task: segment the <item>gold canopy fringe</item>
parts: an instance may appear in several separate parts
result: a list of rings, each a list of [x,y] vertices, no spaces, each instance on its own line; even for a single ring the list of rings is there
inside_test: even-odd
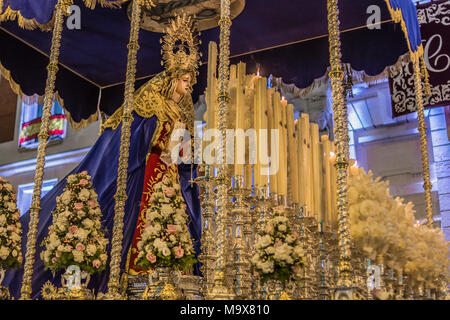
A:
[[[24,17],[19,10],[14,10],[8,5],[4,12],[0,12],[0,22],[5,21],[12,21],[17,20],[19,26],[24,29],[29,30],[33,30],[37,28],[41,29],[43,31],[51,31],[53,27],[55,19],[55,10],[53,13],[52,17],[50,21],[44,24],[39,23],[33,18],[29,19]],[[114,8],[120,8],[122,4],[130,0],[118,0],[114,1],[98,0],[83,0],[85,6],[92,10],[94,9],[98,3],[101,7]],[[73,4],[73,0],[65,0],[64,3],[64,15],[68,15],[67,8]],[[3,6],[3,0],[0,0],[0,11]]]
[[[70,124],[73,130],[79,130],[87,127],[90,123],[98,121],[98,113],[94,113],[87,119],[82,119],[81,121],[77,122],[73,119],[70,113],[64,105],[64,101],[57,91],[55,93],[55,98],[58,102],[63,108],[65,112],[66,117]],[[13,92],[18,95],[21,99],[25,96],[28,95],[24,94],[19,84],[15,82],[11,75],[10,71],[3,66],[0,61],[0,70],[1,78],[8,81]],[[44,96],[39,96],[38,101],[39,104],[42,104]]]

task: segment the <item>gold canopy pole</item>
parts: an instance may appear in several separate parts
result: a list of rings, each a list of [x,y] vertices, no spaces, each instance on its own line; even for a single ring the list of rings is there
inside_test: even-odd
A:
[[[351,277],[352,272],[349,228],[349,219],[347,189],[348,145],[348,140],[347,111],[344,96],[344,90],[343,85],[344,73],[341,62],[341,44],[340,40],[338,0],[327,0],[329,39],[330,63],[331,68],[330,73],[333,102],[334,124],[334,130],[336,150],[336,159],[335,164],[337,180],[337,198],[338,228],[340,252],[339,259],[337,288],[335,298],[338,299],[353,298],[351,288],[353,283]]]
[[[225,252],[226,238],[225,225],[227,217],[227,193],[228,182],[225,152],[226,120],[228,116],[229,92],[228,88],[229,84],[229,40],[231,23],[230,12],[230,0],[221,0],[221,8],[219,24],[220,28],[220,42],[219,65],[219,90],[218,101],[219,105],[218,116],[218,125],[222,138],[219,152],[220,162],[218,165],[218,193],[217,216],[217,259],[214,274],[214,285],[212,289],[208,294],[210,299],[225,300],[233,299],[233,295],[225,285]]]
[[[64,19],[63,17],[67,7],[67,0],[58,0],[56,7],[55,23],[53,31],[49,63],[47,67],[48,72],[45,91],[42,117],[40,131],[38,136],[39,142],[37,153],[32,202],[30,209],[30,214],[29,229],[27,234],[27,238],[23,278],[21,290],[21,300],[30,300],[32,292],[32,278],[36,249],[36,245],[37,227],[39,219],[41,190],[44,172],[46,147],[49,136],[48,132],[55,85],[56,74],[58,70],[58,61],[61,37]]]
[[[424,111],[423,96],[422,87],[421,70],[419,56],[417,58],[413,57],[414,77],[416,100],[418,119],[418,126],[420,137],[420,143],[422,163],[423,175],[424,183],[423,185],[425,194],[426,208],[426,216],[428,221],[428,225],[432,228],[433,222],[432,204],[431,193],[432,185],[430,179],[430,175],[428,153],[427,143],[426,136],[426,127],[424,117]]]
[[[124,208],[127,197],[126,192],[127,171],[128,165],[130,138],[130,130],[133,119],[132,115],[134,96],[134,87],[137,57],[139,32],[141,17],[141,7],[145,2],[145,0],[134,0],[132,4],[132,12],[129,43],[127,44],[128,52],[126,78],[124,96],[124,107],[122,119],[121,140],[119,155],[117,186],[117,190],[115,196],[115,211],[113,231],[111,251],[110,274],[108,285],[108,292],[105,299],[123,299],[120,289],[120,270],[122,246],[123,234],[123,228]]]

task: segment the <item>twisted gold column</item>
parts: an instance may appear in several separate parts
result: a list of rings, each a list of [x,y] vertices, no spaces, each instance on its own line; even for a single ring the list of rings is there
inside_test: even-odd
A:
[[[337,286],[343,288],[347,288],[351,287],[353,282],[351,278],[352,270],[350,262],[351,258],[349,228],[350,230],[348,208],[347,189],[348,145],[348,140],[347,111],[344,99],[344,89],[342,84],[344,77],[341,61],[341,46],[338,13],[338,0],[327,0],[329,39],[330,65],[331,67],[330,74],[333,102],[334,124],[334,130],[336,150],[336,159],[335,164],[337,180],[337,200],[338,222],[339,246],[340,250],[339,263],[339,273]]]
[[[424,112],[423,97],[421,77],[421,68],[420,63],[417,59],[413,59],[414,75],[415,90],[416,96],[416,101],[418,120],[418,126],[420,137],[420,141],[422,164],[423,175],[424,183],[423,185],[425,194],[426,208],[426,216],[428,221],[428,225],[431,226],[433,225],[433,219],[432,206],[431,193],[432,185],[430,180],[430,176],[428,154],[426,135],[426,127],[424,117]]]
[[[23,278],[21,290],[21,300],[27,300],[31,299],[32,289],[31,285],[32,281],[33,267],[35,259],[36,245],[37,227],[39,219],[40,204],[41,188],[43,179],[45,162],[45,155],[47,143],[49,136],[48,132],[55,85],[56,74],[58,70],[58,63],[60,44],[65,12],[67,7],[67,0],[59,0],[56,5],[56,12],[49,61],[49,65],[47,66],[48,74],[46,82],[42,119],[39,135],[39,143],[37,151],[36,166],[32,202],[30,209],[30,214],[29,229],[27,234],[27,238]]]
[[[225,261],[224,261],[226,250],[226,227],[228,195],[227,190],[228,186],[228,182],[225,152],[225,140],[227,123],[226,122],[228,111],[228,105],[230,100],[228,86],[229,88],[229,40],[231,23],[230,12],[230,0],[221,0],[221,10],[219,23],[220,29],[219,76],[219,90],[218,101],[219,105],[218,116],[218,127],[222,136],[222,140],[220,144],[220,162],[218,165],[218,193],[217,216],[216,225],[217,223],[217,259],[214,274],[214,286],[208,296],[212,299],[232,299],[233,295],[226,286],[225,281]]]
[[[115,196],[115,211],[111,249],[110,274],[106,299],[121,299],[123,298],[120,292],[120,270],[123,233],[123,228],[124,208],[127,197],[126,193],[127,171],[128,165],[130,138],[130,129],[133,119],[132,115],[134,96],[134,86],[137,60],[136,58],[139,47],[138,41],[141,15],[141,7],[145,2],[142,0],[134,0],[132,4],[132,14],[129,43],[127,44],[128,52],[126,78],[124,96],[124,107],[122,119],[121,140],[119,155],[119,159],[117,185],[117,190]]]

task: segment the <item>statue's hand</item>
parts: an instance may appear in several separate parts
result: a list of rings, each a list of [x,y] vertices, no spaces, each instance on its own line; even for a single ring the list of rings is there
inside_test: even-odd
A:
[[[167,166],[171,166],[174,162],[172,160],[171,153],[166,151],[165,151],[161,153],[160,158]]]

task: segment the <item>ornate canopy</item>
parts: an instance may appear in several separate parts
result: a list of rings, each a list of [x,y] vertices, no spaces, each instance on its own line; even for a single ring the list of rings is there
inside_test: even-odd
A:
[[[75,127],[97,119],[97,108],[110,115],[119,107],[123,98],[123,86],[125,79],[127,51],[130,23],[127,12],[127,0],[75,0],[67,2],[80,6],[80,29],[64,29],[61,42],[60,67],[56,82],[56,90]],[[303,89],[327,72],[328,63],[328,38],[326,1],[288,0],[246,0],[242,12],[236,11],[231,30],[231,63],[245,61],[250,69],[260,67],[262,75],[272,74]],[[382,72],[386,66],[394,64],[400,56],[408,51],[420,51],[420,35],[415,7],[410,0],[339,0],[342,37],[343,62],[351,63],[354,69],[363,70],[370,75],[376,75]],[[21,0],[0,0],[1,11],[0,18],[0,70],[3,78],[9,79],[14,89],[27,95],[44,94],[51,34],[52,18],[56,0]],[[162,69],[159,42],[162,34],[142,29],[140,33],[136,86],[140,85]],[[210,40],[218,42],[219,28],[211,28],[201,33],[203,59],[207,62],[207,45]],[[200,68],[200,73],[194,96],[202,94],[206,84],[206,64]],[[179,0],[162,0],[158,3],[170,3],[179,9],[183,2]],[[368,7],[379,8],[379,19],[373,20],[373,11],[368,11]],[[380,22],[379,28],[368,29],[367,22]],[[403,31],[407,31],[409,42],[405,41]],[[402,23],[403,28],[394,22]],[[206,1],[212,3],[219,1]]]

